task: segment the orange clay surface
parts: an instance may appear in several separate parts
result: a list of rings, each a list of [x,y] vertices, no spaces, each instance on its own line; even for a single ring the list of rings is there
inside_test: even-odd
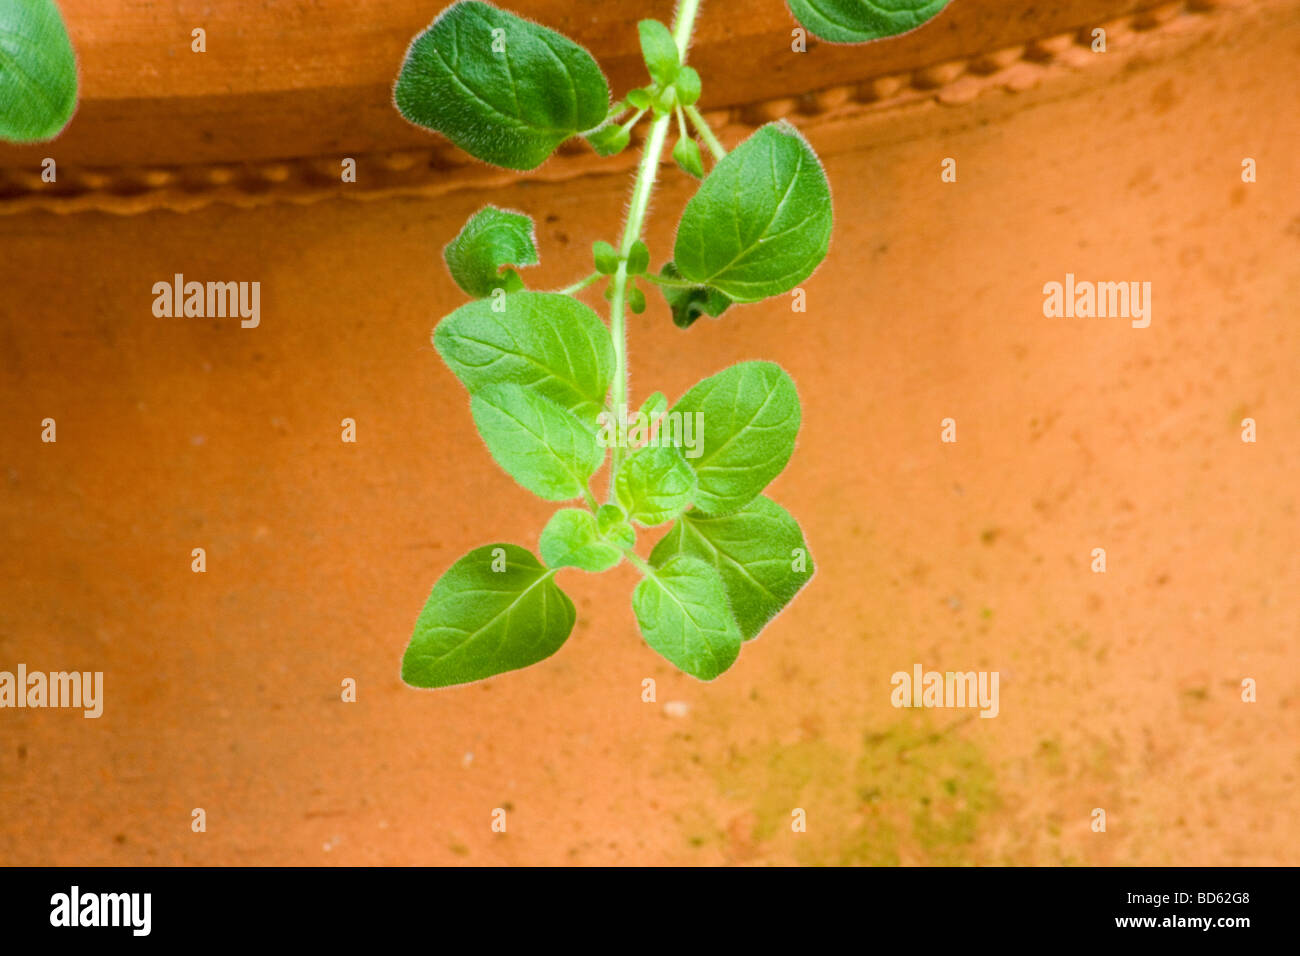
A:
[[[800,519],[820,570],[809,587],[719,681],[705,686],[677,673],[642,644],[627,600],[636,572],[559,575],[580,616],[569,643],[548,662],[471,687],[420,693],[399,683],[399,658],[433,581],[465,550],[499,539],[533,547],[550,512],[495,467],[475,433],[464,393],[429,345],[433,324],[463,300],[442,269],[438,251],[487,200],[534,215],[544,264],[526,276],[535,287],[556,288],[588,272],[590,242],[615,236],[630,179],[621,173],[443,197],[66,217],[38,214],[0,218],[0,668],[104,670],[104,717],[54,710],[0,711],[0,864],[849,863],[1297,864],[1300,701],[1296,670],[1300,444],[1300,123],[1294,98],[1300,22],[1242,13],[1158,56],[1114,57],[1027,90],[808,125],[835,191],[836,239],[799,315],[781,298],[679,332],[658,302],[630,323],[633,396],[680,393],[699,378],[743,358],[777,359],[800,385],[805,421],[796,455],[770,492]],[[914,666],[1001,672],[1000,716],[891,708],[889,675]],[[178,272],[198,280],[260,280],[262,324],[153,317],[151,285]],[[1153,323],[1042,317],[1044,282],[1079,279],[1152,282]],[[666,169],[647,235],[657,259],[666,253],[690,182]],[[958,158],[958,183],[940,183],[940,161]],[[1258,160],[1258,183],[1240,181],[1242,157]],[[38,440],[44,417],[57,419],[57,444]],[[207,549],[207,574],[190,572],[193,547]],[[357,420],[358,444],[339,441],[344,417]],[[808,833],[790,832],[792,808],[807,810]],[[1094,547],[1107,549],[1108,573],[1089,570]],[[939,442],[945,417],[957,420],[957,444]],[[1244,417],[1258,422],[1258,443],[1240,441]],[[493,808],[507,809],[507,833],[490,831]],[[340,702],[343,679],[357,680],[358,702]],[[1258,703],[1241,702],[1245,677],[1258,681]],[[1091,832],[1092,809],[1107,810],[1107,832]],[[207,832],[190,832],[195,807],[206,810]],[[657,703],[640,699],[646,677],[657,680]]]

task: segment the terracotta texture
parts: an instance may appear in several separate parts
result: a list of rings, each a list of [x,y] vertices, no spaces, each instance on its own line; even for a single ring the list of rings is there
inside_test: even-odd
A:
[[[838,217],[830,257],[807,285],[807,314],[778,299],[679,331],[658,304],[631,321],[632,394],[680,393],[698,378],[746,357],[778,360],[798,381],[805,415],[799,448],[771,493],[800,519],[820,570],[810,586],[717,683],[678,675],[640,642],[627,600],[636,572],[560,575],[580,614],[570,642],[549,662],[478,685],[426,694],[399,683],[399,658],[431,584],[460,553],[498,539],[533,547],[550,511],[497,470],[475,434],[465,395],[428,342],[433,323],[463,300],[440,266],[438,251],[483,202],[525,210],[537,219],[543,264],[526,276],[536,288],[558,287],[588,271],[590,242],[616,233],[630,179],[622,168],[532,180],[435,184],[427,194],[118,215],[25,212],[0,218],[0,458],[5,468],[0,510],[0,668],[104,670],[106,711],[98,721],[65,711],[0,711],[0,864],[507,864],[512,863],[1295,864],[1300,689],[1296,681],[1300,338],[1300,119],[1294,106],[1300,6],[1272,0],[1196,14],[1173,4],[1146,29],[1116,30],[1106,55],[1071,56],[1047,71],[1016,52],[1025,81],[958,87],[889,107],[794,114],[827,164]],[[889,675],[914,666],[1001,672],[1000,716],[891,708]],[[153,317],[151,284],[180,272],[201,280],[260,280],[262,323]],[[1087,279],[1152,282],[1153,321],[1044,318],[1042,286],[1070,272]],[[646,239],[662,257],[691,183],[666,171]],[[731,50],[708,3],[702,18],[706,86],[751,54]],[[821,48],[772,75],[773,93],[808,64],[847,56]],[[754,4],[753,29],[784,35],[789,20]],[[770,104],[739,112],[723,139],[743,136]],[[109,25],[84,26],[66,3],[75,38],[112,36]],[[599,46],[605,27],[549,18]],[[342,418],[357,420],[358,444],[339,442]],[[191,548],[207,548],[208,572],[190,572]],[[790,833],[791,808],[807,810],[808,833]],[[40,443],[43,418],[58,420],[58,443]],[[494,807],[509,811],[508,833],[489,830]],[[940,443],[940,421],[956,419],[958,443]],[[958,182],[939,181],[944,157],[958,159]],[[1258,183],[1241,182],[1242,158],[1258,160]],[[1092,548],[1107,549],[1108,573],[1090,571]],[[939,59],[964,46],[938,29]],[[1244,417],[1258,421],[1259,442],[1240,441]],[[1257,704],[1239,698],[1245,677],[1259,681]],[[358,681],[357,703],[339,701],[344,678]],[[658,703],[641,702],[645,677],[658,680]],[[1095,807],[1108,810],[1107,833],[1089,829]],[[128,77],[104,101],[140,95]],[[194,807],[206,809],[207,833],[190,832]],[[356,65],[356,89],[383,78]]]

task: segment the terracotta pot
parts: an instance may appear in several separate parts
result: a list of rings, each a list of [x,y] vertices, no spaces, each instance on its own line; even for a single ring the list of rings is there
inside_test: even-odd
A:
[[[1295,0],[1216,5],[957,1],[928,28],[874,46],[789,52],[790,17],[778,0],[705,4],[695,51],[709,110],[729,145],[776,115],[800,124],[826,162],[838,220],[830,257],[807,286],[806,314],[776,299],[679,331],[657,304],[630,325],[633,396],[675,394],[741,358],[772,358],[795,375],[805,411],[800,447],[771,492],[801,520],[819,569],[811,585],[719,682],[681,677],[640,642],[628,603],[634,571],[561,575],[580,617],[568,644],[546,663],[478,685],[426,694],[402,686],[397,663],[432,581],[469,548],[501,539],[533,548],[551,509],[514,486],[481,448],[462,390],[429,346],[431,326],[463,300],[440,266],[439,249],[487,201],[534,216],[543,260],[528,281],[553,289],[588,271],[591,241],[615,236],[629,184],[628,163],[568,150],[530,178],[476,167],[392,114],[388,89],[407,40],[436,10],[402,0],[365,22],[348,6],[64,2],[83,72],[83,105],[63,139],[0,153],[3,454],[0,668],[104,671],[104,716],[33,710],[0,712],[0,854],[5,863],[877,863],[1296,864],[1297,822],[1284,809],[1299,723],[1294,705],[1295,449],[1298,128],[1292,80],[1300,27]],[[518,2],[517,9],[588,44],[620,88],[636,80],[633,20],[672,4]],[[914,667],[1000,672],[1000,713],[893,708],[890,676]],[[261,283],[261,323],[154,317],[152,285],[175,276]],[[1085,280],[1151,282],[1152,321],[1044,317],[1044,285],[1069,274]],[[666,169],[646,239],[660,259],[693,184]],[[42,189],[39,159],[58,158],[60,182]],[[336,181],[342,156],[359,158],[357,185]],[[190,30],[206,28],[208,53],[189,53]],[[340,442],[342,419],[356,420],[358,443]],[[508,833],[491,832],[493,809],[507,809]],[[1089,49],[1094,27],[1108,31],[1104,55]],[[57,443],[40,441],[43,419],[57,420]],[[790,832],[794,808],[807,811],[808,832]],[[1241,441],[1244,418],[1258,422],[1258,442]],[[1092,832],[1094,807],[1110,815],[1106,833]],[[1258,703],[1241,701],[1246,678],[1258,681]],[[957,160],[957,182],[941,181],[943,159]]]

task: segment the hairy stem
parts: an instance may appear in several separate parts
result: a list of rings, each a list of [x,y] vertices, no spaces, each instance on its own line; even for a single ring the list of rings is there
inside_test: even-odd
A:
[[[594,272],[588,276],[560,290],[557,294],[566,295],[572,295],[582,290],[599,281],[603,276],[598,272]]]
[[[640,238],[672,117],[670,113],[653,120],[642,152],[619,252],[620,260],[612,281],[611,318],[611,332],[615,349],[616,362],[612,401],[614,416],[619,417],[628,400],[628,374],[626,320],[626,297],[628,286],[627,263],[632,247]],[[691,36],[701,0],[681,0],[676,15],[673,31],[681,62],[685,62]],[[612,457],[609,485],[609,501],[614,501],[616,476],[625,454],[621,438],[622,424],[619,420]]]
[[[695,106],[686,106],[685,111],[693,126],[713,155],[715,159],[720,161],[727,155],[727,151],[713,132],[707,121]]]
[[[632,564],[646,577],[654,577],[654,569],[644,560],[631,549],[624,549],[624,555],[628,561]]]

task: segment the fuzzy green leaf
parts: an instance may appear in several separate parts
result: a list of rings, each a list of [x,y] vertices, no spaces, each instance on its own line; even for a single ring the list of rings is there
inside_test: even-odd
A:
[[[683,106],[690,106],[698,102],[702,91],[702,83],[699,74],[692,67],[684,66],[680,70],[674,83],[677,93],[678,102]]]
[[[541,556],[550,568],[575,567],[593,573],[602,572],[618,564],[622,556],[621,549],[603,537],[595,516],[585,509],[569,508],[555,512],[542,533],[540,543]]]
[[[712,680],[728,669],[739,654],[742,638],[738,625],[729,610],[722,580],[716,568],[698,558],[682,555],[669,559],[638,584],[633,593],[633,607],[643,636],[649,646],[681,670],[701,680]]]
[[[420,688],[437,688],[478,680],[539,662],[554,653],[570,635],[576,618],[574,605],[553,581],[553,571],[546,570],[529,551],[509,543],[478,548],[458,560],[436,583],[418,620],[402,661],[402,680]]]
[[[625,512],[617,504],[603,504],[597,509],[596,518],[598,529],[602,535],[624,522],[626,518]]]
[[[798,523],[781,505],[761,495],[739,511],[715,518],[694,510],[687,512],[657,544],[650,555],[650,564],[660,566],[678,555],[690,555],[710,563],[720,572],[733,613],[746,640],[754,639],[771,619],[779,613],[812,578],[815,569]]]
[[[650,254],[648,248],[642,240],[634,240],[628,255],[627,271],[629,275],[641,275],[647,271],[650,261]]]
[[[604,449],[598,445],[595,432],[573,414],[540,394],[517,385],[492,385],[476,391],[472,395],[471,410],[476,426],[496,462],[523,487],[546,500],[563,501],[583,497],[589,480],[604,460]]]
[[[593,256],[597,272],[603,275],[612,275],[617,271],[620,260],[619,252],[611,244],[602,240],[598,240],[593,243]]]
[[[700,148],[694,140],[689,138],[679,138],[674,146],[672,154],[675,161],[681,169],[694,177],[702,179],[705,175]]]
[[[4,0],[0,5],[0,140],[24,143],[49,140],[58,135],[69,122],[77,104],[78,86],[76,58],[59,10],[52,0]]]
[[[631,549],[635,544],[636,538],[635,530],[627,522],[625,513],[618,505],[612,504],[600,505],[596,515],[597,526],[603,538],[618,547],[624,549]]]
[[[524,214],[488,206],[479,211],[469,220],[455,239],[444,248],[444,258],[450,273],[460,288],[472,297],[487,297],[496,287],[513,291],[511,285],[522,285],[512,270],[509,276],[502,276],[503,266],[535,266],[539,260],[534,238],[535,232],[531,218]]]
[[[753,302],[790,291],[811,275],[827,253],[832,227],[830,190],[822,166],[808,144],[793,127],[781,121],[763,127],[717,163],[685,208],[676,236],[674,262],[682,277],[698,285],[717,289],[736,302]]]
[[[645,312],[647,305],[647,301],[644,292],[632,282],[630,280],[627,291],[627,305],[630,311],[637,315]]]
[[[590,53],[562,35],[478,0],[462,0],[445,9],[410,45],[393,92],[399,113],[415,124],[438,131],[477,159],[510,169],[531,170],[542,164],[565,139],[598,128],[606,119],[610,100],[608,83]]]
[[[439,322],[432,340],[442,358],[472,394],[485,386],[510,383],[525,386],[580,416],[584,421],[593,421],[602,407],[614,373],[615,359],[612,340],[605,325],[593,310],[573,298],[553,293],[523,292],[506,296],[498,302],[481,300],[465,305]]]
[[[662,416],[668,409],[667,398],[663,392],[657,391],[646,398],[638,412],[638,419],[643,419],[647,428],[652,427],[656,420]]]
[[[665,86],[673,82],[680,67],[679,52],[671,31],[661,22],[651,19],[641,20],[638,26],[643,57],[652,78],[661,86]]]
[[[615,155],[627,148],[630,143],[630,131],[619,125],[612,123],[584,137],[599,156],[607,157]]]
[[[792,454],[801,419],[800,404],[794,382],[777,364],[754,360],[738,364],[699,382],[676,403],[668,416],[701,414],[703,441],[700,456],[686,460],[698,476],[699,486],[694,500],[696,507],[707,514],[720,515],[737,511],[756,497],[784,468]]]
[[[786,0],[796,19],[816,37],[833,43],[860,43],[897,35],[913,30],[931,19],[944,9],[949,0]]]
[[[697,482],[695,474],[675,446],[649,445],[636,450],[623,461],[615,480],[617,499],[631,520],[648,528],[670,521],[689,506],[696,492]]]

